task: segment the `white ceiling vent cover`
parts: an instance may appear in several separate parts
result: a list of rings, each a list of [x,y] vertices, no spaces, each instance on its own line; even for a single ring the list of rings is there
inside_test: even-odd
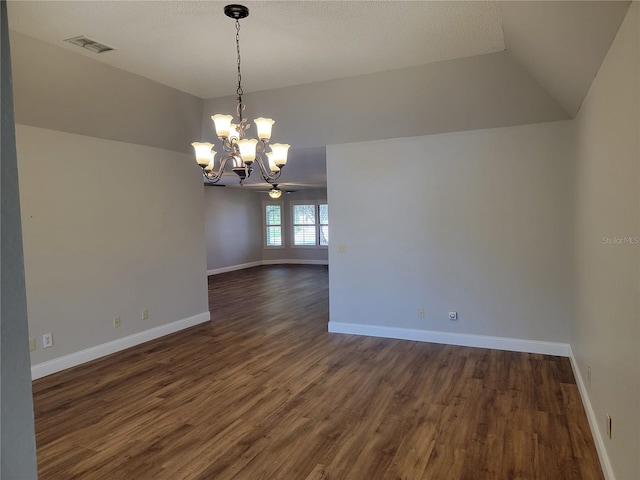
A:
[[[71,38],[65,39],[64,41],[74,44],[98,54],[114,50],[114,48],[108,46],[88,38],[84,36],[79,36]]]

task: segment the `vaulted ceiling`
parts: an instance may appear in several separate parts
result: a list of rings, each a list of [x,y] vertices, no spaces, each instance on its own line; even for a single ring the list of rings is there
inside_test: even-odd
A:
[[[250,9],[249,17],[241,21],[241,41],[245,91],[264,90],[390,70],[507,50],[563,107],[569,115],[574,115],[614,36],[628,6],[628,2],[605,1],[601,2],[512,2],[354,1],[258,2],[245,2]],[[221,97],[235,93],[235,24],[221,12],[225,3],[206,1],[10,1],[9,6],[10,27],[17,31],[203,98]],[[114,51],[98,55],[62,41],[78,35],[84,35],[113,47]]]
[[[274,97],[288,97],[282,92],[311,92],[309,84],[334,85],[334,91],[350,84],[326,82],[371,74],[373,81],[400,80],[407,75],[392,75],[399,70],[420,76],[420,82],[404,82],[401,97],[420,99],[440,116],[421,123],[410,117],[390,135],[407,136],[509,124],[509,117],[477,123],[467,110],[437,105],[441,94],[423,95],[424,91],[444,69],[441,65],[451,63],[450,71],[470,72],[475,77],[456,86],[466,99],[472,82],[493,84],[494,89],[530,97],[517,108],[530,110],[512,121],[516,124],[575,117],[629,6],[629,1],[517,1],[513,2],[361,1],[245,1],[251,15],[240,22],[244,92],[253,92],[255,102],[269,95],[265,90],[279,89]],[[211,104],[227,104],[225,97],[234,95],[236,84],[234,22],[222,13],[224,2],[207,1],[8,1],[10,29],[205,99]],[[318,147],[330,143],[371,139],[356,132],[352,138],[341,138],[339,121],[335,133],[312,139],[306,131],[298,131],[302,122],[294,116],[286,129],[287,142],[311,149],[299,156],[318,157]],[[63,41],[68,38],[83,35],[112,47],[116,50],[98,55]],[[500,69],[500,78],[482,72]],[[486,84],[470,95],[484,95]],[[344,102],[351,102],[353,95],[345,95]],[[309,172],[302,169],[300,183]],[[479,113],[487,105],[474,107]]]

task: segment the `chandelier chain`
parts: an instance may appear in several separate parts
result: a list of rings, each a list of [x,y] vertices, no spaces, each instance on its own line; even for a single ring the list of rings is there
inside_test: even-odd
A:
[[[237,64],[238,82],[237,93],[240,104],[242,101],[243,90],[241,84],[242,77],[241,70],[241,59],[239,39],[240,27],[240,23],[238,19],[236,19],[236,38],[237,60]]]

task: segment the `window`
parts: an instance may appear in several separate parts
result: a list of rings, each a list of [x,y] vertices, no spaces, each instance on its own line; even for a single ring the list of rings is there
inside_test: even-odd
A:
[[[294,204],[292,208],[293,238],[293,246],[328,246],[329,235],[328,214],[328,205],[325,203],[316,203]]]
[[[319,244],[324,246],[328,246],[329,237],[328,214],[328,204],[318,204],[319,214]]]
[[[282,209],[280,204],[265,204],[265,241],[266,247],[283,247],[282,238]]]

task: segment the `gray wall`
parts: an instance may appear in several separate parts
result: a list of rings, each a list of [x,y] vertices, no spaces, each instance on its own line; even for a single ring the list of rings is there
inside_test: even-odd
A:
[[[30,335],[36,338],[39,348],[32,353],[32,362],[36,364],[76,352],[155,327],[208,312],[204,231],[203,194],[199,169],[190,155],[143,146],[27,126],[18,125],[17,140],[24,238],[25,265]],[[54,347],[42,349],[41,339],[44,333],[53,333]],[[114,316],[121,316],[122,326],[116,329],[113,325]],[[142,320],[142,309],[149,309],[150,319]],[[49,166],[43,175],[43,158]]]
[[[594,415],[616,478],[622,480],[640,478],[640,290],[640,247],[637,240],[640,235],[640,77],[639,52],[640,4],[633,3],[576,119],[577,135],[576,201],[575,258],[576,269],[575,282],[576,313],[571,336],[571,345],[589,396]],[[605,419],[607,412],[613,416],[613,437],[607,439]],[[592,373],[590,382],[587,375],[588,364]]]
[[[627,11],[630,2],[626,1],[501,1],[500,6],[505,44],[509,52],[524,68],[528,70],[543,89],[559,102],[565,111],[574,117],[579,109]],[[558,19],[569,19],[564,21]]]
[[[505,52],[501,52],[405,69],[245,94],[246,117],[270,116],[275,119],[274,139],[285,142],[293,139],[292,156],[301,151],[331,144],[418,135],[566,119],[568,116],[556,102],[544,92],[533,78]],[[236,111],[235,96],[206,100],[203,113],[201,141],[214,141],[216,137],[210,116],[216,113]],[[285,249],[264,249],[263,258],[269,261],[291,259],[323,261],[327,259],[327,250],[291,248],[288,235]],[[255,258],[255,252],[238,244],[236,252],[216,252],[210,239],[220,242],[216,235],[208,235],[209,269],[229,266],[246,258]],[[288,197],[282,197],[286,223],[290,222],[290,200],[302,199],[305,194],[301,191]],[[285,173],[283,182],[296,181],[293,162]],[[208,212],[209,218],[219,216],[225,226],[228,221],[222,212]],[[376,186],[384,185],[384,180],[376,179]],[[340,205],[335,203],[329,217]],[[251,237],[255,232],[247,231]]]
[[[207,270],[212,270],[260,261],[262,260],[262,231],[261,194],[237,187],[204,187],[205,193],[205,213],[207,256]]]
[[[330,322],[348,323],[568,343],[572,313],[571,294],[572,121],[543,124],[331,146],[327,148],[328,189],[332,232],[330,253]],[[404,169],[389,176],[388,161],[402,158]],[[448,310],[458,310],[459,318],[457,322],[448,321]],[[425,318],[417,318],[417,308],[425,307]],[[339,244],[347,245],[347,253],[336,251]]]
[[[22,35],[12,33],[12,43],[17,45],[13,61],[17,123],[17,147],[21,197],[29,334],[37,340],[37,349],[30,355],[34,366],[116,340],[208,312],[204,226],[204,198],[200,170],[194,162],[190,145],[200,130],[202,100]],[[42,349],[42,334],[53,333],[54,347]],[[113,325],[114,316],[121,316],[122,326],[116,329]],[[149,309],[150,318],[142,321],[142,309]]]
[[[37,472],[32,395],[29,366],[27,312],[25,290],[16,150],[14,128],[11,68],[7,22],[6,2],[0,2],[1,62],[1,110],[2,114],[1,133],[1,200],[2,210],[0,230],[1,253],[0,348],[0,461],[0,477],[7,480],[20,479],[37,479]]]
[[[267,194],[235,187],[205,187],[205,210],[207,257],[207,267],[209,271],[236,267],[248,263],[267,261],[292,260],[320,262],[326,262],[328,258],[327,248],[292,247],[291,234],[291,202],[309,200],[326,200],[327,193],[325,189],[311,189],[301,190],[289,195],[283,194],[278,200],[271,200]],[[263,208],[269,202],[281,203],[283,210],[283,220],[284,248],[264,249]]]
[[[295,144],[291,148],[308,148],[350,142],[431,134],[445,132],[536,123],[570,118],[563,110],[507,52],[465,58],[417,67],[246,94],[247,118],[266,116],[276,119],[273,139]],[[204,108],[201,140],[208,141],[216,138],[210,116],[216,113],[235,111],[235,96],[206,100]]]
[[[524,124],[565,119],[569,116],[506,51],[405,69],[245,94],[246,117],[270,116],[275,119],[274,139],[285,142],[295,137],[291,151],[323,147],[328,144],[422,135],[453,131]],[[210,116],[216,113],[236,111],[236,97],[206,99],[202,119],[201,141],[215,141],[215,133]],[[289,248],[288,243],[285,249],[264,250],[264,260],[292,259],[311,260],[327,260],[326,250]],[[254,252],[239,246],[236,252],[215,253],[209,240],[209,269],[230,266],[232,261],[255,257]],[[288,197],[280,197],[283,202],[302,198],[302,191]],[[290,206],[285,204],[285,222],[289,222]],[[209,216],[225,215],[219,212],[208,212]],[[289,175],[284,182],[296,179]],[[422,92],[418,96],[406,92]],[[377,185],[385,185],[377,179]]]
[[[136,75],[120,70],[83,56],[12,31],[13,64],[16,123],[21,124],[150,146],[179,152],[192,153],[191,143],[200,136],[203,100],[199,98]]]

